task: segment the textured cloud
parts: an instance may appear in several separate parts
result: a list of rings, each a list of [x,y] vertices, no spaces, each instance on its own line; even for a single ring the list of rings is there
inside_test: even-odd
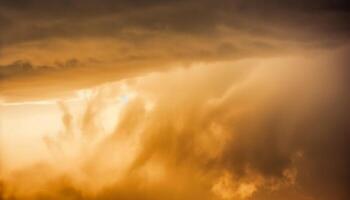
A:
[[[40,199],[60,199],[64,198],[79,199],[252,199],[260,200],[265,199],[348,199],[348,170],[349,162],[346,151],[349,139],[348,112],[348,87],[343,81],[345,71],[339,51],[305,58],[297,57],[253,60],[231,63],[223,63],[212,66],[199,66],[188,69],[178,69],[129,80],[123,83],[109,84],[97,90],[87,103],[85,111],[78,115],[72,115],[70,108],[61,103],[63,131],[56,137],[48,137],[45,141],[55,156],[55,162],[43,160],[42,164],[20,170],[11,176],[5,176],[5,196],[17,198]],[[122,84],[127,84],[128,93],[133,93],[124,104],[116,127],[107,133],[98,121],[105,109],[110,109],[108,101],[124,94]]]
[[[310,1],[306,2],[296,1],[267,1],[263,3],[256,1],[140,1],[133,2],[123,1],[45,1],[35,0],[33,1],[2,1],[0,6],[1,48],[1,71],[9,72],[8,66],[14,67],[9,71],[15,71],[19,74],[28,73],[28,69],[16,67],[14,63],[18,60],[26,60],[39,69],[44,66],[54,66],[57,60],[64,61],[74,58],[85,63],[75,70],[66,70],[49,75],[49,80],[43,73],[32,80],[30,76],[18,78],[11,73],[2,73],[5,79],[11,76],[11,80],[1,81],[4,98],[8,101],[32,98],[41,98],[45,89],[47,96],[57,96],[57,91],[64,93],[80,88],[84,88],[101,83],[154,71],[160,71],[176,66],[182,66],[200,62],[213,62],[235,60],[254,57],[268,57],[286,55],[305,50],[335,48],[347,43],[349,26],[346,20],[348,14],[345,1]],[[59,88],[45,87],[59,84],[63,77],[67,77],[63,86]]]
[[[31,63],[24,61],[19,60],[15,62],[5,66],[0,66],[0,79],[8,79],[12,77],[23,76],[29,76],[37,74],[48,73],[52,73],[58,70],[65,70],[69,68],[77,66],[78,62],[78,61],[74,59],[70,59],[72,60],[69,60],[64,63],[58,63],[57,62],[55,66],[33,66]]]
[[[0,199],[63,199],[178,200],[200,199],[205,200],[349,200],[349,175],[350,162],[348,157],[350,106],[349,83],[349,10],[345,1],[298,1],[258,0],[181,1],[99,1],[95,0],[55,1],[34,0],[26,1],[3,0],[0,4],[0,109],[0,122],[10,123],[0,127]],[[44,105],[57,99],[57,107],[48,109]],[[42,109],[29,103],[38,100],[44,102]],[[26,132],[18,137],[18,132]]]

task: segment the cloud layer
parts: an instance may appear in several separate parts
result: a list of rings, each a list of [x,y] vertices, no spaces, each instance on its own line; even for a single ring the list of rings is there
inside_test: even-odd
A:
[[[89,87],[101,83],[154,71],[160,71],[174,67],[190,65],[194,63],[238,60],[243,58],[280,56],[308,50],[335,48],[348,43],[349,26],[347,22],[348,12],[345,1],[286,1],[282,2],[271,0],[263,3],[256,1],[141,1],[134,2],[120,1],[46,1],[34,0],[32,1],[2,1],[0,8],[1,45],[0,64],[2,97],[8,101],[23,100],[33,98],[43,98],[43,90],[50,91],[47,96],[57,96],[72,90]],[[73,59],[81,61],[74,69],[58,71],[47,76],[43,73],[32,77],[32,71],[17,65],[19,60],[23,60],[41,71],[52,71],[43,69]],[[45,87],[49,85],[62,85],[58,88]],[[67,77],[63,85],[61,77]],[[10,74],[8,67],[12,68]]]
[[[0,120],[18,118],[18,123],[1,127],[0,131],[0,151],[0,199],[88,199],[190,200],[194,199],[211,200],[349,200],[349,175],[350,161],[348,157],[350,107],[349,46],[349,10],[345,1],[284,1],[270,0],[262,2],[257,0],[181,1],[99,1],[95,0],[55,1],[34,0],[26,1],[2,0],[0,5],[0,110],[9,116],[0,115]],[[39,147],[44,155],[21,156],[24,146],[11,146],[10,139]],[[53,111],[47,112],[31,105],[40,102],[48,104],[57,101],[58,114]],[[32,163],[14,167],[13,160],[25,158]],[[37,134],[46,126],[52,125],[40,138]],[[27,113],[28,123],[22,123],[19,119]],[[25,110],[39,111],[39,117]],[[11,106],[17,107],[11,112],[5,110]],[[17,139],[17,131],[26,133]],[[30,122],[37,122],[41,127],[36,126]]]

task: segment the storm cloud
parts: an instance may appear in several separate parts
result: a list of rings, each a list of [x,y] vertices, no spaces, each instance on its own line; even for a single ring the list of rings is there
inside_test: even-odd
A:
[[[272,1],[221,1],[96,1],[49,1],[35,0],[31,1],[2,1],[0,7],[1,71],[9,71],[5,68],[20,60],[24,60],[39,68],[45,66],[53,66],[57,62],[73,59],[88,61],[77,70],[63,71],[64,76],[73,77],[66,80],[62,92],[87,87],[112,80],[120,79],[119,74],[125,73],[133,76],[147,72],[160,71],[177,66],[186,66],[200,62],[212,62],[236,60],[255,57],[269,57],[292,54],[296,52],[318,49],[336,48],[348,43],[349,26],[347,22],[348,12],[345,1]],[[10,76],[15,78],[1,83],[7,100],[16,99],[12,94],[29,98],[24,88],[33,81],[28,77],[18,80],[15,73],[2,73],[3,78]],[[51,76],[49,84],[43,75],[43,85],[58,84],[60,77]],[[25,68],[21,69],[13,67],[20,74],[28,72]],[[31,85],[34,90],[41,91],[41,86]],[[76,81],[77,73],[81,81]],[[36,76],[36,81],[40,81],[40,77]],[[36,96],[34,91],[31,96]],[[106,74],[112,74],[105,78]]]
[[[88,199],[190,200],[194,199],[213,200],[349,200],[350,161],[348,157],[350,107],[349,34],[349,8],[344,0],[297,1],[257,0],[179,1],[125,1],[69,0],[59,1],[29,0],[3,0],[0,4],[0,151],[0,199]]]

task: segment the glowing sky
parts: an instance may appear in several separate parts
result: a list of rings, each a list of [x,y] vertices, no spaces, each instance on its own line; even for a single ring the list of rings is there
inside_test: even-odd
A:
[[[345,1],[339,0],[284,1],[270,0],[161,1],[155,0],[124,1],[120,0],[1,0],[0,5],[0,200],[70,199],[75,200],[196,200],[346,200],[350,198],[350,160],[347,152],[350,141],[350,76],[349,10]]]

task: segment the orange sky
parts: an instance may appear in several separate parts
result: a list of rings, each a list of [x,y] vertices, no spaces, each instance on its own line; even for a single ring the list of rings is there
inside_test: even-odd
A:
[[[85,200],[105,199],[174,200],[345,200],[349,198],[349,160],[347,155],[349,139],[349,60],[350,44],[348,39],[349,25],[345,20],[349,13],[344,1],[265,1],[181,1],[79,1],[47,1],[41,0],[17,1],[3,0],[0,7],[0,200],[64,199]]]

